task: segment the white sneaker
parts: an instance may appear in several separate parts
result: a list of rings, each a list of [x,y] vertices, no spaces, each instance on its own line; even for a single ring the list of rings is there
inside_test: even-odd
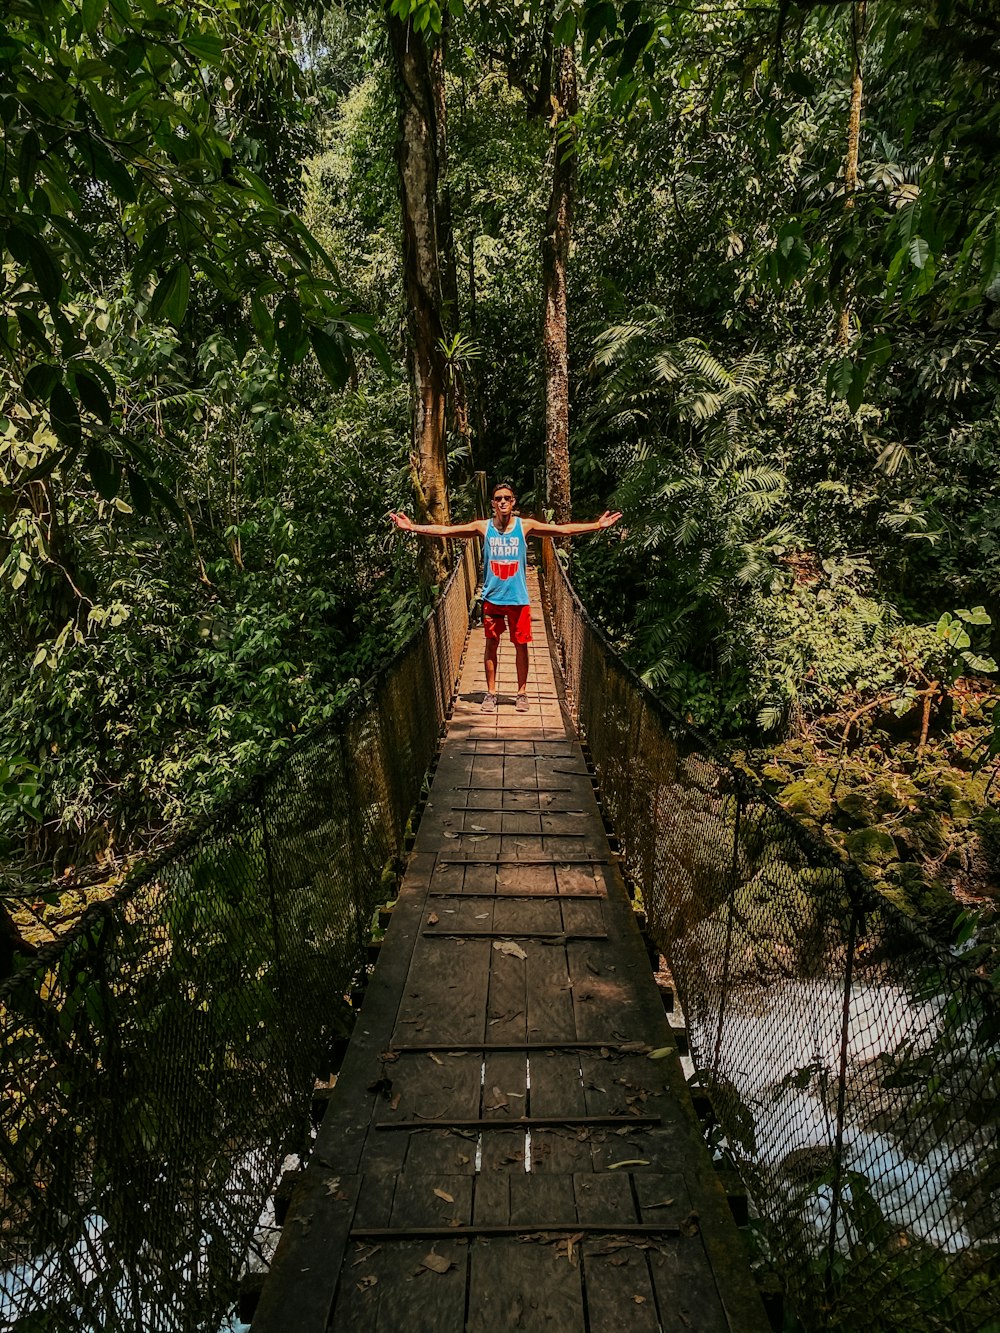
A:
[[[481,707],[481,712],[485,714],[494,714],[497,710],[497,694],[487,692],[484,696]]]

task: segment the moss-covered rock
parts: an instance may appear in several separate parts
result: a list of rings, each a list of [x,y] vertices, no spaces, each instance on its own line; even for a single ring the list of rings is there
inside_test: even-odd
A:
[[[835,804],[836,813],[835,818],[839,827],[846,829],[869,827],[877,822],[877,812],[865,791],[861,790],[849,790],[837,797]]]
[[[862,828],[850,833],[845,840],[845,846],[849,855],[869,872],[882,870],[893,862],[898,860],[898,853],[893,837],[881,828]]]
[[[948,840],[945,822],[942,812],[925,804],[917,810],[908,813],[898,825],[894,826],[894,838],[902,859],[935,858],[946,848]]]
[[[790,813],[820,822],[827,818],[832,808],[831,779],[822,769],[811,768],[799,779],[786,785],[779,794],[779,800]]]
[[[872,786],[872,795],[877,811],[882,814],[896,814],[914,805],[919,800],[919,789],[911,780],[900,775],[878,778]]]

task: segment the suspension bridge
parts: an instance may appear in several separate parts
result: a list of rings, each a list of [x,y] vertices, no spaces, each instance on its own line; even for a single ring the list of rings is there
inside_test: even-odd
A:
[[[0,1326],[84,1333],[101,1329],[271,1333],[308,1330],[519,1328],[757,1330],[769,1326],[747,1255],[734,1173],[749,1199],[756,1276],[771,1274],[803,1329],[984,1330],[998,1325],[997,1080],[1000,1016],[993,988],[881,899],[856,870],[780,810],[751,775],[728,764],[646,690],[600,638],[547,545],[541,570],[547,629],[533,648],[530,711],[518,714],[503,661],[499,712],[482,715],[479,652],[466,646],[476,564],[468,549],[430,620],[341,715],[259,776],[0,987],[0,1034],[7,1056],[3,1106]],[[356,1021],[345,1000],[363,973],[373,911],[396,898]],[[647,955],[665,953],[684,1018],[667,1013]],[[395,878],[416,812],[421,816],[397,893]],[[639,892],[647,923],[642,936],[630,896]]]

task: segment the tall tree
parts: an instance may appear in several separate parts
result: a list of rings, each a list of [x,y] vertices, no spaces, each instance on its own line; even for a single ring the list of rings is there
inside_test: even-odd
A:
[[[434,48],[435,39],[417,26],[411,15],[400,16],[395,5],[387,18],[391,51],[398,92],[398,129],[397,158],[402,214],[404,280],[409,334],[408,354],[412,389],[411,460],[418,518],[422,523],[445,524],[450,522],[447,483],[446,446],[447,365],[438,223],[439,149],[444,131],[438,127],[445,100],[439,87],[444,67]],[[420,543],[421,575],[427,585],[441,584],[448,570],[447,542],[434,540]]]
[[[855,0],[851,8],[851,45],[852,63],[851,86],[848,119],[848,132],[844,171],[844,207],[846,212],[853,212],[858,182],[858,170],[863,89],[862,56],[867,18],[867,0]],[[850,326],[852,311],[852,284],[848,273],[841,286],[836,345],[842,350],[847,349],[850,339]]]
[[[569,355],[567,278],[576,172],[575,114],[579,110],[575,54],[571,45],[556,46],[552,52],[551,117],[553,165],[551,187],[542,246],[543,308],[542,345],[545,374],[545,398],[547,502],[557,523],[568,522],[571,517],[569,443]]]

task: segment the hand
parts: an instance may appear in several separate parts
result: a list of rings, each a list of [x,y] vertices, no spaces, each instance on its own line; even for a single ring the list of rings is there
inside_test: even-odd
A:
[[[412,520],[407,514],[390,511],[389,518],[400,530],[411,532],[414,530],[414,525]]]
[[[597,520],[599,528],[604,529],[611,527],[621,518],[621,511],[612,512],[606,511]]]

